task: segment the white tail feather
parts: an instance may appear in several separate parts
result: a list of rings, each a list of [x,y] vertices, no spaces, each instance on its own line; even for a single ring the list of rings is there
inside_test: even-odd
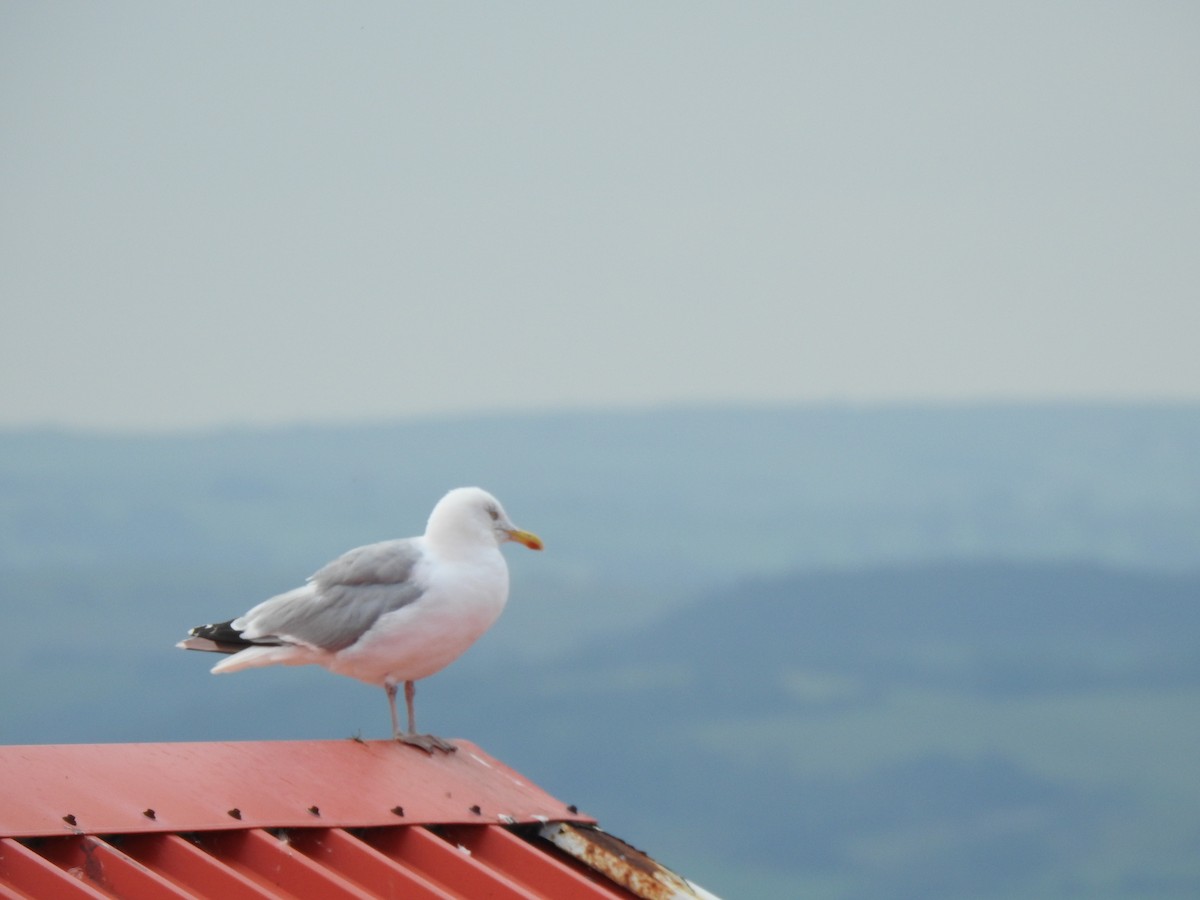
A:
[[[274,665],[299,665],[319,663],[329,655],[324,652],[301,646],[290,645],[288,646],[257,646],[246,648],[224,659],[211,669],[212,674],[225,674],[252,668]]]

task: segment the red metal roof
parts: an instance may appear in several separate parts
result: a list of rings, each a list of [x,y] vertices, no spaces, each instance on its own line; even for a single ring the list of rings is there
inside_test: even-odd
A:
[[[26,746],[0,747],[0,897],[251,898],[274,897],[522,898],[711,897],[622,842],[598,830],[593,819],[560,802],[471,743],[459,740],[457,753],[431,755],[394,741],[346,741]]]

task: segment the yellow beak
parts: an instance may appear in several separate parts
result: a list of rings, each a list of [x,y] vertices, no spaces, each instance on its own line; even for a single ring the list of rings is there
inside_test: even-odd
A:
[[[530,532],[521,530],[514,529],[507,532],[507,535],[510,540],[520,543],[532,550],[542,550],[544,547],[542,540],[536,535]]]

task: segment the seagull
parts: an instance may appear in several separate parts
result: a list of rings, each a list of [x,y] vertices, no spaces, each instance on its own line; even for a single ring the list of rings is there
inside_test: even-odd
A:
[[[415,682],[442,670],[468,649],[496,620],[506,604],[509,586],[508,569],[499,545],[512,540],[536,551],[544,548],[538,535],[516,528],[497,499],[477,486],[453,489],[435,505],[422,536],[380,542],[351,549],[313,574],[304,585],[266,600],[235,619],[194,627],[178,648],[229,654],[211,670],[215,675],[270,665],[321,665],[329,671],[383,687],[388,697],[394,739],[427,751],[454,752],[454,744],[430,734],[417,734],[414,711]],[[400,730],[396,704],[397,690],[403,683],[409,728]]]

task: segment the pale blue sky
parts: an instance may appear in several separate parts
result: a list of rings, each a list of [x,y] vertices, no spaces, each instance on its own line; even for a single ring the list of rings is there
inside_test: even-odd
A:
[[[0,426],[45,423],[118,429],[357,419],[499,410],[718,403],[865,402],[1067,398],[1200,400],[1200,4],[1079,2],[955,3],[202,3],[4,4],[0,9],[0,299]]]

